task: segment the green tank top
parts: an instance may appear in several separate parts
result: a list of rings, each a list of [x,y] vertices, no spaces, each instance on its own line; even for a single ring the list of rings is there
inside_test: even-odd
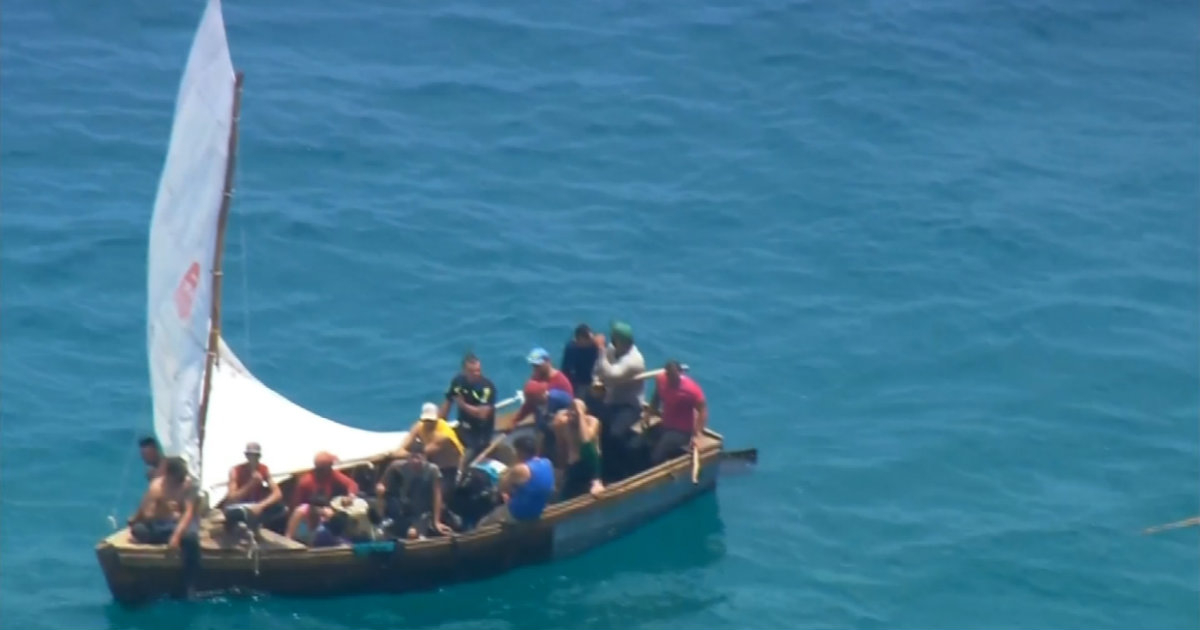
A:
[[[593,442],[588,442],[580,444],[579,452],[580,462],[586,464],[589,469],[598,477],[600,473],[600,454],[597,445]]]

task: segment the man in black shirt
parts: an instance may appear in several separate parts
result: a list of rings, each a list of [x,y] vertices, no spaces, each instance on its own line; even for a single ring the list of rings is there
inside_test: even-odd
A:
[[[440,409],[440,417],[447,419],[451,404],[456,404],[458,408],[457,419],[459,423],[456,431],[470,458],[486,447],[492,438],[495,416],[495,401],[496,389],[493,383],[483,375],[480,359],[472,353],[468,353],[462,360],[462,371],[452,379]]]
[[[592,385],[593,371],[599,355],[599,350],[593,338],[592,332],[587,324],[580,324],[576,327],[573,338],[568,340],[564,347],[560,368],[570,381],[576,396],[583,399]]]

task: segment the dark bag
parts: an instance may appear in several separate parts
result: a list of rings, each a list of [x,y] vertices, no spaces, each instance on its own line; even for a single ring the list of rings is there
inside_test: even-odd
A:
[[[252,530],[258,527],[259,523],[257,518],[247,505],[238,505],[237,506],[227,507],[223,509],[224,519],[224,527],[227,532],[233,531],[239,523],[245,523],[247,527]]]

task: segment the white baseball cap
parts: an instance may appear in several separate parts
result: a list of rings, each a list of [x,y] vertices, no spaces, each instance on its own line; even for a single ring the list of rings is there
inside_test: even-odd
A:
[[[438,419],[438,406],[431,402],[426,402],[422,407],[420,419],[425,420],[434,420]]]

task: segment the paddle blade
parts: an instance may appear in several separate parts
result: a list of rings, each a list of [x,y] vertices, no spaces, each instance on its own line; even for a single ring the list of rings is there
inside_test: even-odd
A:
[[[726,451],[721,453],[720,464],[722,473],[734,473],[747,472],[753,468],[757,463],[758,459],[758,453],[756,448],[733,451]]]

